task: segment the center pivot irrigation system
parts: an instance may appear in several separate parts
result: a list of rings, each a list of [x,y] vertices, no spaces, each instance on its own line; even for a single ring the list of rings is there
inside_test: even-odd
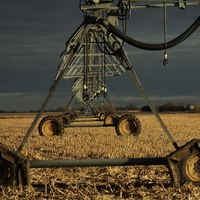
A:
[[[166,41],[166,7],[177,7],[184,10],[188,6],[200,5],[200,1],[186,1],[182,0],[172,1],[148,0],[150,1],[134,0],[86,0],[80,2],[80,8],[83,12],[84,20],[68,41],[65,49],[61,55],[61,61],[58,67],[58,70],[49,92],[41,108],[23,139],[17,151],[10,148],[3,144],[0,144],[0,184],[4,186],[9,186],[21,184],[26,185],[30,183],[29,176],[29,168],[75,167],[115,166],[154,165],[165,165],[168,167],[172,180],[175,185],[179,186],[187,181],[200,182],[200,140],[194,139],[180,147],[173,138],[152,104],[145,92],[138,78],[131,65],[123,46],[125,42],[135,47],[146,50],[164,50],[164,57],[163,64],[167,64],[167,56],[166,49],[179,44],[189,37],[200,25],[200,17],[181,35],[170,41]],[[100,110],[97,99],[102,96],[107,100],[111,107],[113,106],[108,99],[105,77],[110,76],[120,76],[126,70],[146,101],[174,147],[176,150],[166,157],[144,158],[97,159],[53,160],[28,160],[21,152],[34,128],[38,122],[57,86],[62,78],[75,78],[71,89],[73,94],[66,108],[60,116],[49,116],[42,119],[39,124],[38,128],[40,134],[49,137],[61,134],[64,128],[79,126],[70,123],[78,117],[73,113],[67,113],[67,108],[74,98],[85,108],[85,114],[91,110],[95,111],[95,115],[99,121],[104,121],[104,124],[99,124],[102,126],[115,126],[119,135],[139,134],[140,130],[140,122],[136,117],[127,115],[126,116],[118,117],[113,109],[114,114],[110,115],[103,113],[99,114]],[[164,24],[164,42],[160,44],[148,44],[133,39],[126,35],[127,18],[128,20],[132,9],[142,9],[144,8],[163,8]],[[123,29],[122,32],[117,28],[118,24],[119,19]],[[90,126],[88,124],[80,126]]]

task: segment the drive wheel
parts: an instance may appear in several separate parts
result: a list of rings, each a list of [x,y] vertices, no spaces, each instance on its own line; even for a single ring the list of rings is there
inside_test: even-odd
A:
[[[99,118],[102,112],[97,112],[96,114],[96,118],[97,116]]]
[[[199,152],[194,152],[196,153],[193,153],[185,158],[182,162],[182,171],[184,178],[188,181],[200,181],[200,156]]]
[[[103,121],[105,118],[105,113],[101,113],[99,117],[99,120]]]
[[[115,115],[113,114],[109,114],[105,116],[107,117],[104,118],[104,124],[110,124],[117,125],[118,119],[119,118]]]
[[[69,120],[75,120],[75,117],[73,113],[69,113],[68,116],[69,116]]]
[[[62,122],[58,117],[52,116],[48,116],[44,118],[43,118],[39,124],[38,129],[39,133],[41,136],[45,136],[49,138],[55,135],[61,135],[63,133],[64,129],[63,123]]]
[[[116,127],[116,131],[117,135],[121,135],[125,136],[130,135],[138,136],[140,134],[141,130],[141,124],[138,118],[137,118],[134,116],[129,115],[125,116],[121,117],[121,118],[118,122]]]
[[[15,169],[14,164],[13,164],[2,158],[0,158],[0,185],[6,186],[10,186],[14,184],[13,183],[15,179]]]
[[[66,115],[66,116],[62,118],[63,124],[70,124],[70,121],[69,116]]]
[[[65,116],[59,115],[58,117],[63,123],[64,124],[70,124],[70,122],[69,115],[63,115]]]

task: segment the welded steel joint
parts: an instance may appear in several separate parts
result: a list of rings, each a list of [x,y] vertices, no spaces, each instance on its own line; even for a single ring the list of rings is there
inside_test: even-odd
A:
[[[5,145],[1,143],[0,144],[0,185],[4,186],[23,185],[28,185],[29,183],[29,168],[27,159],[20,153],[15,151],[11,149]]]
[[[186,182],[200,182],[200,140],[194,139],[189,142],[172,153],[168,156],[167,157],[168,166],[172,180],[175,186],[180,186]]]

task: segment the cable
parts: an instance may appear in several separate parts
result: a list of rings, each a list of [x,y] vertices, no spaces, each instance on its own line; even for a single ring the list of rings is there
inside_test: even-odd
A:
[[[110,46],[107,47],[105,37],[105,36],[104,32],[102,38],[104,42],[104,50],[100,45],[101,42],[99,42],[96,35],[94,31],[91,31],[93,34],[98,47],[102,53],[109,55],[117,55],[118,53],[118,51],[114,51],[112,47]],[[111,48],[109,49],[113,51],[114,52],[110,52],[108,48]],[[123,47],[118,48],[120,49]]]
[[[131,13],[131,2],[129,1],[125,3],[125,6],[124,5],[122,1],[120,0],[117,5],[120,9],[121,6],[121,9],[117,10],[117,15],[119,20],[126,20],[130,17]],[[125,7],[125,9],[123,8]]]
[[[167,56],[168,58],[167,53],[167,18],[166,13],[167,15],[166,10],[166,3],[164,1],[166,0],[163,0],[163,14],[164,20],[163,18],[164,22],[164,57],[163,64],[166,65],[168,64],[168,61]]]
[[[102,25],[110,32],[114,34],[118,37],[126,42],[131,45],[141,49],[148,50],[156,51],[157,50],[161,50],[165,49],[165,43],[155,44],[144,43],[136,40],[128,36],[119,30],[108,22],[101,18],[98,18],[94,16],[89,16],[91,23],[97,23]],[[180,35],[174,39],[168,42],[166,42],[166,48],[170,48],[179,44],[189,37],[200,25],[200,15],[195,22],[184,32]]]

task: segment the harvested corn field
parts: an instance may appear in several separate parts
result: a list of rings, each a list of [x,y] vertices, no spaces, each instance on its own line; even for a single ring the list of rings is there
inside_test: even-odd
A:
[[[30,200],[39,199],[89,199],[101,200],[112,199],[139,199],[143,200],[164,199],[187,199],[194,200],[200,198],[199,186],[197,184],[187,183],[180,188],[173,187],[167,167],[162,166],[130,166],[108,167],[94,167],[60,168],[30,169],[31,185],[24,187],[15,187],[1,188],[0,195],[2,199],[32,199]],[[151,113],[134,113],[140,121],[142,126],[141,134],[138,136],[118,136],[114,127],[103,127],[65,128],[65,132],[63,136],[55,136],[51,138],[42,137],[38,134],[37,125],[34,129],[27,143],[21,152],[31,160],[36,159],[43,160],[66,159],[85,159],[108,158],[130,158],[153,157],[164,157],[175,150],[170,141],[154,117]],[[199,138],[199,114],[185,113],[161,113],[161,117],[169,129],[178,145],[181,146],[187,142],[195,138]],[[2,143],[16,150],[19,146],[34,118],[34,114],[22,114],[0,114],[0,137]]]

